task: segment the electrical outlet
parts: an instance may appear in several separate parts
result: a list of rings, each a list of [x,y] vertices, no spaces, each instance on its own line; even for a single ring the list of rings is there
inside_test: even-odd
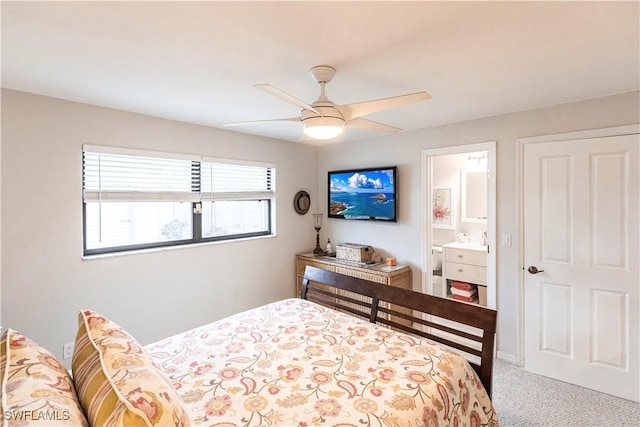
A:
[[[74,343],[72,342],[63,345],[63,359],[68,359],[72,357],[74,348]]]

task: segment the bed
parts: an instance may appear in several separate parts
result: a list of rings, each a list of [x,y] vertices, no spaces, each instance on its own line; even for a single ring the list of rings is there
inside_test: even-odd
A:
[[[314,268],[307,266],[302,287],[302,297],[275,302],[160,341],[145,347],[158,367],[165,372],[183,400],[191,424],[224,427],[257,425],[306,426],[428,426],[445,425],[498,426],[498,420],[490,398],[496,312],[482,307],[451,301]],[[436,316],[447,319],[445,324],[437,323]],[[460,355],[460,351],[476,361],[470,362]],[[466,325],[456,329],[452,321]],[[479,334],[468,333],[469,326]]]
[[[0,411],[3,415],[2,426],[24,425],[121,427],[126,426],[213,426],[220,427],[263,426],[307,427],[316,426],[498,426],[498,419],[490,399],[496,312],[479,306],[451,301],[307,266],[303,280],[301,297],[274,302],[144,346],[116,323],[94,310],[80,310],[72,364],[73,377],[49,350],[9,327],[0,338]]]

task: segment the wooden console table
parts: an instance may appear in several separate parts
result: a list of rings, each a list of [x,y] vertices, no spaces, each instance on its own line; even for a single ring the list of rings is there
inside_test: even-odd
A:
[[[387,266],[383,263],[371,265],[363,265],[326,256],[317,256],[312,253],[298,254],[296,257],[296,296],[300,298],[303,277],[306,266],[311,266],[322,269],[387,285],[412,290],[411,275],[411,270],[409,266]],[[398,322],[403,323],[402,319],[397,319]]]

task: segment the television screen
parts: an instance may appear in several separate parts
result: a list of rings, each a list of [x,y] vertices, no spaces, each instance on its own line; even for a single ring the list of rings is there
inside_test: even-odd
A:
[[[328,218],[335,218],[361,220],[397,221],[397,167],[385,167],[336,171],[328,171]]]

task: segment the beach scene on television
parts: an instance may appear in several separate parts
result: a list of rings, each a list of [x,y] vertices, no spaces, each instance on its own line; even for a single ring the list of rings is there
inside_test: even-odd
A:
[[[377,170],[342,172],[330,172],[329,177],[329,216],[343,216],[349,219],[370,219],[395,220],[395,192],[394,169],[381,169]]]

